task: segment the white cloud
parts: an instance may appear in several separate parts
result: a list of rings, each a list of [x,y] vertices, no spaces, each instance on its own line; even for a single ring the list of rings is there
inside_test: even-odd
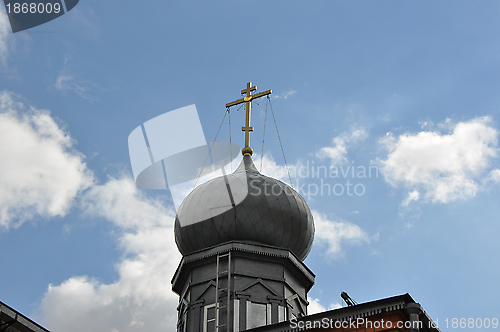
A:
[[[329,305],[328,309],[320,303],[320,300],[316,298],[309,298],[308,296],[308,303],[309,301],[308,310],[308,315],[311,315],[329,310],[337,309],[343,307],[338,302],[334,302]]]
[[[332,146],[322,147],[315,155],[320,158],[326,158],[330,159],[332,165],[338,165],[345,164],[349,162],[347,151],[352,144],[357,142],[363,140],[368,137],[368,134],[364,128],[358,128],[354,127],[349,131],[343,133],[337,136],[332,139]]]
[[[342,220],[337,220],[331,221],[323,214],[316,211],[312,211],[315,225],[315,242],[327,247],[326,254],[331,258],[336,258],[341,257],[343,253],[342,248],[343,244],[361,244],[370,242],[370,238],[366,232],[358,226],[352,223]],[[266,154],[263,158],[262,174],[276,178],[288,184],[289,184],[289,177],[285,166],[278,165],[270,154]],[[290,170],[292,181],[296,180],[299,172],[300,162],[290,166]],[[255,154],[254,163],[258,170],[260,170],[260,156]],[[353,213],[359,213],[357,210]]]
[[[254,164],[259,171],[260,172],[265,175],[279,180],[283,182],[288,185],[290,185],[290,180],[295,187],[297,187],[301,184],[300,179],[306,177],[310,176],[308,166],[303,164],[303,162],[299,160],[294,164],[289,164],[288,168],[284,165],[280,165],[276,162],[271,154],[265,154],[263,157],[261,163],[261,157],[259,154],[255,154],[253,160],[254,160]],[[303,192],[299,192],[300,194],[304,194]]]
[[[12,38],[12,32],[7,14],[2,6],[0,6],[0,67],[6,67],[7,63],[7,59],[10,51],[10,45]]]
[[[103,185],[92,184],[93,177],[83,161],[83,156],[72,149],[72,140],[68,134],[61,130],[48,111],[43,111],[27,106],[20,97],[8,92],[0,92],[0,184],[0,227],[6,228],[19,226],[24,221],[36,215],[49,216],[63,216],[70,208],[76,197],[85,216],[108,219],[116,228],[120,247],[124,256],[117,265],[119,280],[106,284],[88,276],[74,276],[58,285],[50,285],[40,305],[41,320],[54,332],[72,331],[76,332],[93,331],[174,331],[176,324],[176,309],[178,298],[171,290],[170,280],[180,260],[180,255],[175,244],[173,230],[174,212],[158,200],[151,199],[137,189],[132,178],[110,179]],[[72,227],[65,227],[64,232],[70,232]]]
[[[488,185],[493,184],[500,184],[500,169],[493,169],[485,176],[481,179],[481,183],[486,190],[488,189]]]
[[[277,99],[281,98],[286,99],[297,93],[297,91],[292,89],[289,90],[289,91],[282,93],[284,94],[279,95],[275,95],[274,98]]]
[[[328,247],[326,253],[330,258],[337,258],[342,255],[342,250],[341,245],[346,244],[356,244],[369,243],[370,239],[367,233],[357,225],[343,220],[335,221],[328,220],[326,216],[316,211],[312,211],[314,217],[315,229],[315,241]]]
[[[380,115],[376,118],[382,121],[383,122],[387,123],[391,122],[391,115],[390,113],[387,113]]]
[[[400,135],[397,139],[390,133],[379,142],[389,151],[386,159],[379,160],[385,180],[394,187],[401,185],[411,190],[412,194],[403,202],[407,203],[420,198],[420,192],[427,201],[446,203],[458,199],[465,199],[475,196],[480,188],[478,184],[484,177],[484,173],[497,153],[497,130],[491,126],[492,119],[488,117],[482,117],[453,125],[449,119],[438,127],[450,129],[448,135],[437,132],[422,131],[414,135],[410,134]]]
[[[261,158],[260,154],[255,154],[253,158],[254,164],[259,171],[260,172],[265,175],[271,177],[278,179],[290,185],[290,182],[288,172],[286,166],[278,165],[271,154],[266,154]],[[291,165],[290,168],[293,169],[294,165]]]
[[[98,21],[98,17],[94,11],[91,7],[86,7],[80,6],[73,9],[71,14],[73,15],[73,24],[74,28],[79,30],[85,35],[94,39],[99,37],[100,33],[100,29],[98,25],[94,22]]]
[[[61,91],[64,96],[68,91],[72,91],[81,97],[92,102],[97,100],[93,95],[96,90],[100,87],[95,83],[89,81],[77,80],[72,72],[70,68],[70,62],[72,58],[71,54],[67,53],[65,56],[63,68],[54,85],[57,90]]]
[[[318,313],[326,311],[326,308],[322,305],[320,304],[319,299],[313,298],[309,298],[308,296],[308,303],[309,301],[308,310],[308,315],[312,315]]]
[[[177,319],[176,310],[178,298],[171,290],[170,280],[180,260],[180,255],[174,242],[173,229],[174,214],[172,210],[165,208],[162,202],[148,198],[135,185],[133,180],[129,178],[117,179],[111,178],[104,185],[92,187],[83,197],[83,208],[88,214],[106,218],[120,229],[120,245],[126,256],[118,265],[119,280],[110,284],[105,284],[86,276],[73,277],[56,286],[50,285],[40,307],[47,326],[54,332],[70,331],[74,332],[97,331],[174,331]]]
[[[347,244],[355,244],[370,243],[370,238],[367,233],[358,226],[352,223],[343,220],[333,221],[329,220],[326,216],[316,211],[312,211],[315,225],[315,241],[326,246],[328,258],[337,258],[343,255],[342,245]],[[263,159],[262,173],[266,175],[279,179],[289,185],[289,179],[286,167],[277,164],[271,155],[265,155]],[[297,178],[301,164],[300,162],[290,166],[291,177],[294,182]],[[260,169],[260,156],[256,156],[254,160],[257,169]]]
[[[68,211],[79,193],[90,186],[93,180],[92,174],[87,170],[83,155],[72,149],[73,141],[69,135],[62,130],[50,115],[48,111],[39,110],[25,105],[18,96],[10,92],[2,91],[0,95],[0,170],[0,228],[17,227],[37,214],[45,217],[64,216]]]
[[[418,201],[420,198],[420,193],[416,190],[409,192],[407,198],[402,202],[402,206],[408,206],[411,201]]]

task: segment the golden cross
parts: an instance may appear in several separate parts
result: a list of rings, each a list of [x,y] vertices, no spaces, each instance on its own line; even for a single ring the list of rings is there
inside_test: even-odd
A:
[[[242,150],[243,155],[253,155],[253,150],[250,146],[250,131],[254,131],[254,128],[250,126],[251,112],[251,100],[268,95],[272,93],[272,90],[268,90],[263,92],[257,93],[252,95],[251,92],[257,90],[257,86],[252,86],[252,82],[248,82],[246,89],[241,90],[241,94],[246,96],[245,97],[232,102],[226,104],[226,108],[240,104],[246,102],[246,118],[245,127],[242,127],[242,131],[245,131],[245,146]]]

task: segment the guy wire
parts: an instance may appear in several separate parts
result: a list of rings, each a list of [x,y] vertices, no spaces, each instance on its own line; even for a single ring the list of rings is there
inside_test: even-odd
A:
[[[291,178],[285,155],[284,151],[280,137],[279,133],[278,128],[273,110],[271,101],[269,95],[267,95],[267,96],[271,110],[275,125],[279,141],[283,156],[285,164],[287,171],[289,177],[290,183],[293,189],[293,184]]]
[[[199,173],[197,178],[193,189],[195,188],[200,176],[209,157],[213,146],[217,138],[223,123],[228,112],[228,110],[225,111],[224,116],[218,130],[214,140],[211,144],[211,145],[206,158],[202,167],[200,170],[200,173]]]

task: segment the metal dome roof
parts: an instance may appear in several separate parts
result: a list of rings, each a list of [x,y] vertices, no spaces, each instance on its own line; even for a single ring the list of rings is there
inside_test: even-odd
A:
[[[216,178],[195,188],[184,200],[180,206],[175,221],[175,239],[180,252],[185,255],[230,241],[240,241],[250,243],[258,243],[288,249],[296,255],[299,259],[304,260],[310,251],[314,235],[314,225],[312,215],[303,197],[289,186],[278,180],[260,174],[253,164],[251,157],[247,155],[243,157],[241,164],[234,173]]]

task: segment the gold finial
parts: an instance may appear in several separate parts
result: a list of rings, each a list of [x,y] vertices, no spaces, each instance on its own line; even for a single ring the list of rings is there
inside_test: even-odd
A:
[[[250,146],[250,131],[254,131],[254,128],[250,126],[251,110],[251,101],[254,99],[271,94],[273,90],[268,90],[263,92],[257,93],[252,95],[251,92],[257,90],[257,86],[252,86],[252,82],[248,82],[246,89],[241,90],[241,94],[246,96],[243,98],[226,104],[226,108],[240,104],[246,102],[246,118],[245,127],[242,127],[242,131],[245,131],[245,146],[242,150],[242,155],[253,155],[253,150]]]

